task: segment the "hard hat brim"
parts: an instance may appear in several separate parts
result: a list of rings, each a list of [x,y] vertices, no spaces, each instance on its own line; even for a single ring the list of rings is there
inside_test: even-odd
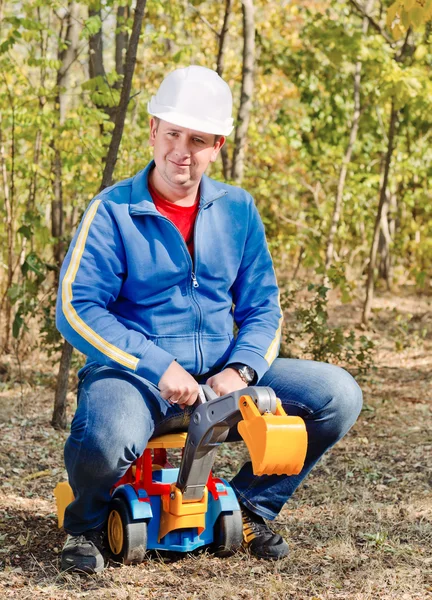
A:
[[[149,102],[148,107],[148,113],[151,115],[174,125],[190,129],[203,133],[218,135],[229,136],[232,132],[234,128],[232,118],[228,119],[223,125],[218,121],[208,118],[204,123],[202,119],[195,119],[194,117],[185,115],[174,111],[154,110]]]

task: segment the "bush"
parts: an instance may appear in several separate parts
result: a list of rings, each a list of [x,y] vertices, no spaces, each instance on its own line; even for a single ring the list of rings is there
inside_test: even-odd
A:
[[[284,314],[289,313],[289,318],[285,320],[282,338],[280,356],[296,358],[311,358],[318,361],[343,363],[348,370],[354,369],[363,373],[369,370],[373,367],[374,342],[364,334],[359,336],[351,328],[348,332],[341,327],[334,327],[330,325],[327,307],[328,303],[327,294],[331,288],[317,284],[304,284],[300,283],[294,287],[284,289],[281,295],[281,306]]]

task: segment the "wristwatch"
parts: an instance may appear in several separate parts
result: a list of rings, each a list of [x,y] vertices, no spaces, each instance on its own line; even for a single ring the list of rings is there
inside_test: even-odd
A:
[[[238,373],[240,377],[246,385],[250,385],[254,381],[256,377],[256,373],[254,369],[242,363],[232,363],[226,366],[235,369]]]

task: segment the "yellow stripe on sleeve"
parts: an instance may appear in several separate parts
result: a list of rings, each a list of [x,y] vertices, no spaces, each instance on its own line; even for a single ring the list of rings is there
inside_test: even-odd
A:
[[[280,311],[281,315],[279,320],[279,324],[274,337],[264,357],[270,366],[277,356],[281,336],[281,332],[283,320],[283,315],[280,303],[280,291],[278,294],[278,304]]]
[[[79,268],[91,224],[98,210],[101,200],[95,200],[89,209],[83,221],[82,227],[77,239],[76,245],[72,253],[71,260],[62,283],[62,295],[63,311],[66,318],[71,327],[82,337],[94,347],[113,360],[132,370],[136,370],[139,359],[127,353],[108,342],[93,330],[78,316],[72,303],[73,299],[72,286]]]

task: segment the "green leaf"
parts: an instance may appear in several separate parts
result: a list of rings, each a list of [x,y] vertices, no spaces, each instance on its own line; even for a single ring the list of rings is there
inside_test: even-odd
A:
[[[22,235],[27,239],[30,240],[32,236],[32,230],[30,226],[26,225],[22,225],[16,232]]]
[[[15,303],[20,296],[21,296],[23,288],[20,284],[12,284],[8,290],[7,295],[13,305]]]
[[[24,320],[20,312],[17,312],[14,319],[12,327],[12,333],[14,338],[17,339],[19,338],[19,334],[22,327],[24,323]]]
[[[93,15],[85,21],[83,29],[81,33],[81,38],[88,39],[96,34],[101,30],[102,26],[102,22],[99,15]]]
[[[21,268],[24,275],[25,275],[30,271],[41,277],[45,277],[45,264],[38,256],[35,252],[30,252],[27,256]]]

